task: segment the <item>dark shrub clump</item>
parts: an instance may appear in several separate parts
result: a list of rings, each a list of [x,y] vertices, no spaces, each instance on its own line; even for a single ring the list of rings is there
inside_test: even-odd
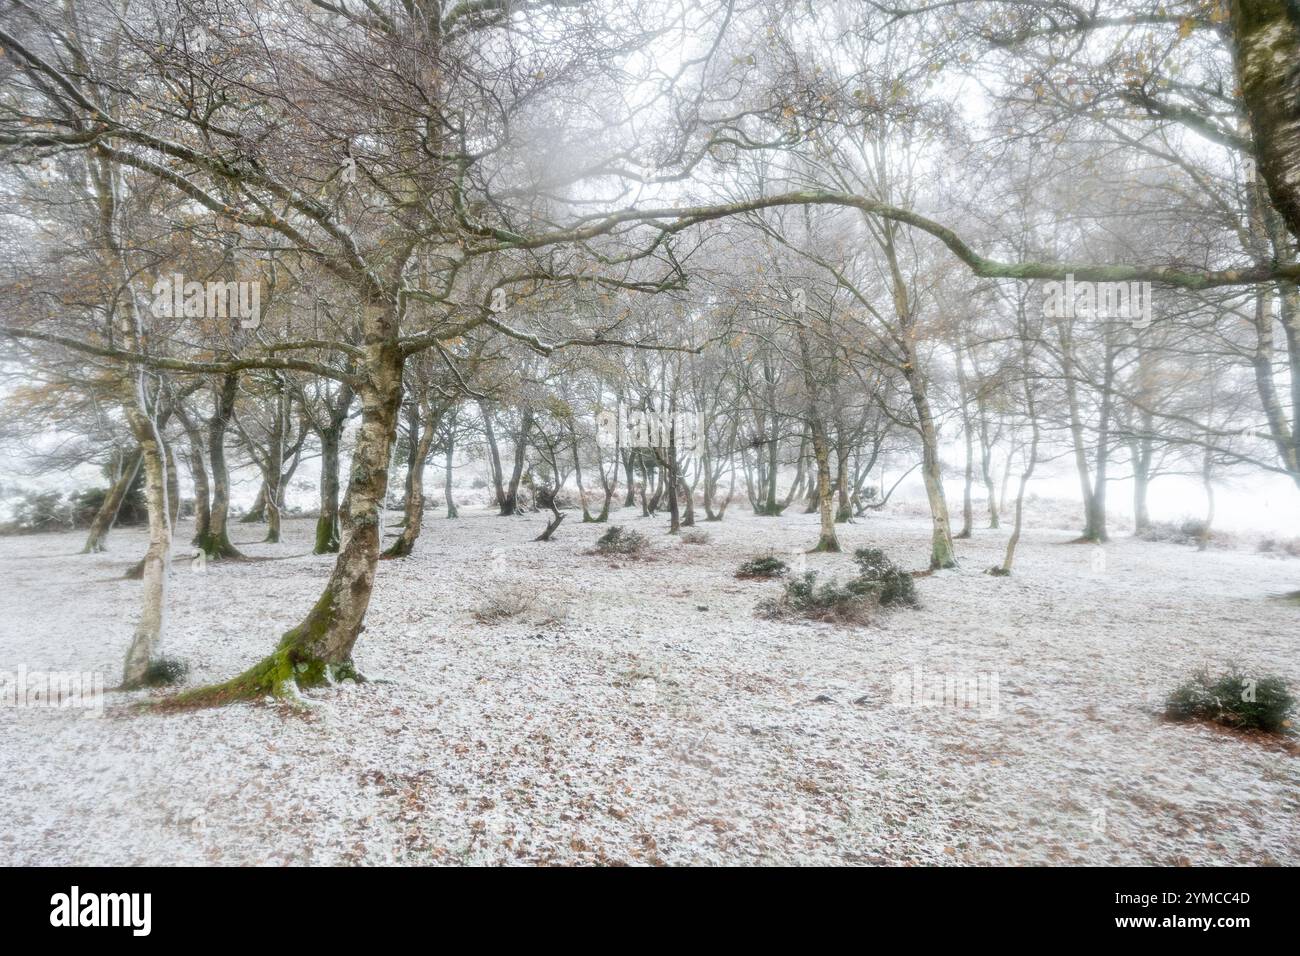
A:
[[[782,577],[790,571],[788,564],[772,555],[754,558],[743,563],[736,572],[735,577],[742,579],[768,579]]]
[[[760,612],[775,618],[795,616],[815,621],[843,624],[865,623],[875,602],[871,595],[854,588],[852,582],[844,586],[834,579],[818,584],[816,572],[810,571],[788,581],[781,597],[760,605]]]
[[[1256,729],[1276,734],[1288,729],[1295,701],[1285,680],[1275,675],[1252,679],[1234,668],[1216,677],[1203,669],[1196,672],[1168,696],[1167,715],[1176,720],[1208,720],[1238,729]]]
[[[643,553],[649,548],[649,543],[646,537],[639,532],[626,530],[621,526],[612,526],[596,541],[596,551],[603,555],[612,555],[635,556]]]
[[[758,610],[766,616],[776,618],[796,616],[812,620],[844,624],[865,623],[875,607],[919,607],[912,576],[893,562],[880,549],[860,549],[853,555],[859,573],[842,585],[835,579],[819,584],[815,571],[787,580],[782,597],[762,603]],[[741,571],[764,562],[774,562],[782,567],[781,574],[789,569],[774,558],[760,558],[743,565]],[[778,576],[774,573],[762,575],[738,573],[737,577],[750,576]]]
[[[859,576],[849,585],[863,592],[874,594],[881,606],[892,606],[919,607],[919,601],[911,574],[894,563],[882,550],[869,548],[854,551],[854,561],[859,569]]]
[[[182,660],[174,658],[162,657],[150,662],[141,682],[144,686],[166,686],[181,682],[188,674],[189,668],[187,663]]]

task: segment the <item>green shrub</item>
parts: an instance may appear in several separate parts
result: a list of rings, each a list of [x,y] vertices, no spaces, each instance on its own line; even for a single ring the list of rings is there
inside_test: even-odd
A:
[[[626,530],[621,526],[612,526],[596,541],[596,551],[603,555],[637,556],[645,552],[649,547],[649,540],[639,532]]]
[[[769,617],[776,618],[796,616],[810,620],[842,624],[865,623],[869,618],[870,610],[875,604],[874,596],[854,587],[852,583],[843,585],[834,579],[818,584],[816,572],[809,571],[786,582],[781,598],[760,605],[760,611]]]
[[[148,666],[141,682],[147,686],[162,686],[175,684],[181,681],[187,676],[189,669],[188,664],[180,659],[165,657],[161,657],[151,661]]]
[[[1176,720],[1208,720],[1239,729],[1256,729],[1275,733],[1288,729],[1295,701],[1285,680],[1275,675],[1251,679],[1234,666],[1227,672],[1214,677],[1205,669],[1199,670],[1170,694],[1167,701],[1167,715]]]
[[[782,577],[790,571],[789,566],[783,561],[773,556],[767,556],[757,557],[743,563],[734,576],[741,579],[768,579]]]
[[[869,548],[855,550],[853,558],[859,570],[859,576],[849,585],[861,592],[874,594],[881,606],[894,606],[919,607],[919,601],[911,574],[897,565],[880,549]]]

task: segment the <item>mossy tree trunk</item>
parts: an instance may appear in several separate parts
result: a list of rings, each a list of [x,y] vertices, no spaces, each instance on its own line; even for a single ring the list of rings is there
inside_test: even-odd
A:
[[[991,570],[997,575],[1008,576],[1012,573],[1015,554],[1023,527],[1023,505],[1026,488],[1035,470],[1041,433],[1037,415],[1036,396],[1032,374],[1034,345],[1023,297],[1019,301],[1017,310],[1021,356],[1021,373],[1026,413],[1031,429],[1031,436],[1024,469],[1020,478],[1015,505],[1015,514],[1012,532],[1008,540],[1002,565]],[[1009,452],[1004,473],[1003,508],[1005,512],[1005,484],[1011,468],[1011,454]]]
[[[380,518],[386,493],[402,392],[403,357],[397,341],[398,317],[395,309],[376,315],[372,309],[365,322],[364,373],[356,388],[362,411],[341,517],[342,541],[335,565],[323,592],[301,623],[284,634],[273,654],[226,683],[181,694],[171,700],[173,706],[204,706],[265,695],[292,696],[296,690],[356,676],[351,653],[362,628],[371,597],[381,542]]]

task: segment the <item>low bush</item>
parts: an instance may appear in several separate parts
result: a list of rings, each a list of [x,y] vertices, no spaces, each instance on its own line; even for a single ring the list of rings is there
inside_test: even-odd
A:
[[[845,624],[865,623],[875,607],[920,607],[911,574],[896,564],[880,549],[860,549],[853,554],[858,574],[843,584],[834,579],[818,584],[816,572],[808,572],[787,581],[782,596],[760,604],[760,613],[772,618],[795,617]],[[788,571],[784,563],[771,557],[755,559],[743,566],[737,577],[777,576]],[[773,568],[771,573],[759,575],[751,572]]]
[[[781,577],[790,571],[789,564],[771,555],[754,558],[743,563],[736,572],[735,577],[742,579],[769,579]]]
[[[879,605],[886,606],[920,607],[912,575],[892,561],[881,549],[868,549],[855,550],[853,558],[860,574],[849,585],[861,592],[875,594]]]
[[[1300,557],[1300,538],[1278,538],[1267,536],[1258,541],[1257,550],[1261,553],[1277,553],[1284,554],[1294,557]]]
[[[649,541],[644,535],[636,531],[627,530],[620,526],[612,526],[596,540],[595,549],[597,553],[610,556],[626,556],[631,557],[643,554],[649,547]]]
[[[710,543],[711,537],[707,532],[700,530],[690,530],[681,534],[680,539],[681,543],[692,545],[704,545]]]
[[[786,582],[783,594],[778,598],[760,605],[760,612],[771,618],[798,617],[815,621],[843,624],[858,624],[868,622],[872,607],[877,603],[874,596],[854,587],[853,583],[841,584],[834,579],[817,584],[817,572],[809,571]]]
[[[161,657],[150,662],[142,679],[142,683],[147,686],[165,686],[179,683],[188,675],[189,669],[188,664],[179,658]]]
[[[1169,695],[1166,708],[1168,716],[1176,720],[1206,720],[1239,729],[1254,729],[1275,733],[1289,729],[1291,714],[1295,706],[1295,700],[1286,681],[1276,674],[1252,679],[1234,667],[1216,676],[1204,669],[1199,670]]]

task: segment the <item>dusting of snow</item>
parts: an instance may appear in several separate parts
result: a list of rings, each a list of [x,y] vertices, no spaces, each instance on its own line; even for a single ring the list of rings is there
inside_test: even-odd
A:
[[[588,553],[604,526],[566,522],[553,543],[532,543],[545,517],[502,518],[468,507],[455,522],[431,512],[414,556],[380,564],[376,594],[355,661],[369,683],[344,682],[302,694],[306,707],[264,702],[190,713],[142,714],[124,705],[148,695],[111,693],[101,720],[68,710],[0,708],[0,864],[770,863],[1027,864],[1300,864],[1300,767],[1294,748],[1161,719],[1163,695],[1197,666],[1230,661],[1300,683],[1300,610],[1273,597],[1300,587],[1300,560],[1121,539],[1107,545],[1103,562],[1063,531],[1028,530],[1011,579],[980,573],[1000,560],[1006,531],[981,531],[958,547],[963,567],[916,580],[923,609],[882,613],[866,628],[763,620],[752,611],[781,585],[732,577],[743,559],[812,545],[817,515],[758,518],[732,509],[703,548],[663,535],[664,519],[613,518],[652,537],[653,560],[611,560]],[[137,610],[139,583],[120,579],[146,544],[140,531],[114,531],[107,554],[79,555],[76,534],[0,539],[0,670],[101,672],[115,685]],[[175,563],[167,654],[189,662],[188,686],[226,679],[266,654],[317,599],[333,558],[311,555],[312,521],[290,520],[281,546],[236,542],[255,562]],[[908,567],[925,567],[931,529],[924,516],[875,514],[839,530],[845,548],[880,547]],[[898,701],[900,674],[970,679],[995,675],[996,710]],[[483,624],[474,619],[489,586],[514,579],[568,610]],[[848,574],[850,555],[810,554],[808,569]]]

